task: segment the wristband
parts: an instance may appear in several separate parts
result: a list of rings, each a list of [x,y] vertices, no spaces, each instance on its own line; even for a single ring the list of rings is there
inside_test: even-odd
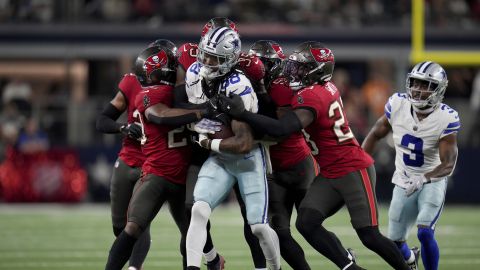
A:
[[[212,140],[211,141],[210,148],[211,150],[219,153],[221,152],[219,148],[220,146],[220,142],[221,144],[222,139],[214,139]]]

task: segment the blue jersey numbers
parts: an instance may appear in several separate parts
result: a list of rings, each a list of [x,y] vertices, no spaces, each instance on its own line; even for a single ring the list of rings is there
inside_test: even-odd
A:
[[[422,139],[411,135],[407,134],[402,137],[401,141],[401,145],[410,150],[412,152],[409,154],[403,154],[403,160],[405,164],[405,165],[415,167],[421,167],[424,163],[423,145],[424,143]]]

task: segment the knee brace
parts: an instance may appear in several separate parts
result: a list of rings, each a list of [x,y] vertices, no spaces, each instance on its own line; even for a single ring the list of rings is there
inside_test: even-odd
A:
[[[417,236],[422,245],[423,245],[433,240],[434,238],[434,230],[430,229],[432,228],[424,227],[419,227],[418,229]]]
[[[316,210],[308,208],[300,208],[298,212],[298,214],[296,222],[296,227],[301,234],[303,235],[308,234],[323,224],[323,222],[326,218],[322,213]]]

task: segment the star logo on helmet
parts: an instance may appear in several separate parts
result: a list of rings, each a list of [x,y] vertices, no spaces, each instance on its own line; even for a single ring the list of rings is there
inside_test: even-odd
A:
[[[235,49],[239,47],[239,40],[237,39],[232,40],[231,42],[234,46]]]

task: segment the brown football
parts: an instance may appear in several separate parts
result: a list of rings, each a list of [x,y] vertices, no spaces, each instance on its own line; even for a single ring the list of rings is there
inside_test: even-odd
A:
[[[209,134],[208,137],[211,139],[225,139],[234,136],[234,134],[231,128],[231,126],[222,124],[220,127],[221,127],[221,130],[213,134]]]

